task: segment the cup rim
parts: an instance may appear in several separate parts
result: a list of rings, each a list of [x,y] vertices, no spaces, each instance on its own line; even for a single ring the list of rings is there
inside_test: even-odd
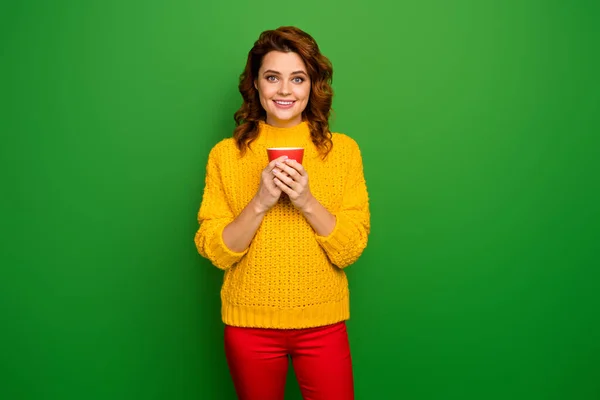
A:
[[[270,147],[272,148],[267,148],[267,150],[304,150],[304,148],[300,147]]]

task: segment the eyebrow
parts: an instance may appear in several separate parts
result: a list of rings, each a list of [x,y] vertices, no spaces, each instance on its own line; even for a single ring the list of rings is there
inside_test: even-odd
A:
[[[291,75],[296,75],[301,74],[307,76],[308,76],[306,72],[302,70],[298,70],[291,73]],[[279,71],[271,70],[270,69],[265,71],[264,72],[263,74],[269,73],[273,73],[278,75],[282,75],[281,74]]]

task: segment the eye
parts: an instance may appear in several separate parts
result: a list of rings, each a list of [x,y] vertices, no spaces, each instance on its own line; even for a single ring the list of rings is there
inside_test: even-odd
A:
[[[266,77],[267,81],[272,82],[277,82],[277,77],[273,75],[270,75]]]
[[[293,77],[293,82],[299,84],[304,82],[306,80],[303,78],[299,77],[295,77],[294,79]]]

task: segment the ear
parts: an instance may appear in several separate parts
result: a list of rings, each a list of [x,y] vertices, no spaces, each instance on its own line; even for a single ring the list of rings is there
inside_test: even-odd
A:
[[[256,80],[255,78],[254,82],[254,86],[257,91],[258,89],[257,78]]]

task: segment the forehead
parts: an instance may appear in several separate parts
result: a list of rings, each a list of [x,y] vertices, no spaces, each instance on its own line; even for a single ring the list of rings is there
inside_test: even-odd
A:
[[[266,70],[273,70],[284,73],[289,73],[293,71],[302,71],[306,72],[306,67],[302,59],[297,53],[291,52],[287,52],[271,51],[264,56],[262,62],[260,69],[261,71]]]

